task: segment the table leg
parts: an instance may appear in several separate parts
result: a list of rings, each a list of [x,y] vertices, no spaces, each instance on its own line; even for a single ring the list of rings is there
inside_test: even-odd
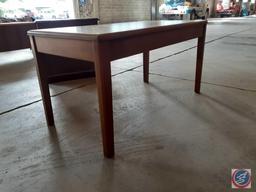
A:
[[[199,94],[200,93],[201,83],[202,69],[203,63],[204,51],[205,41],[206,25],[205,26],[204,31],[202,36],[198,38],[197,54],[196,67],[195,84],[195,86],[194,91]]]
[[[49,126],[55,125],[54,124],[54,120],[52,107],[51,102],[49,87],[48,80],[47,69],[45,69],[44,60],[45,62],[45,55],[37,52],[37,50],[35,42],[33,37],[30,37],[32,47],[34,56],[36,62],[36,66],[38,77],[42,98],[44,108],[47,124]]]
[[[114,155],[114,140],[113,121],[113,117],[112,94],[111,70],[110,60],[107,53],[109,49],[106,47],[108,46],[103,43],[96,43],[95,60],[95,66],[96,80],[98,92],[99,104],[100,115],[101,125],[102,134],[103,146],[104,156],[108,158],[112,158]]]
[[[143,51],[143,70],[144,82],[147,83],[149,82],[149,51],[145,51],[144,53]]]

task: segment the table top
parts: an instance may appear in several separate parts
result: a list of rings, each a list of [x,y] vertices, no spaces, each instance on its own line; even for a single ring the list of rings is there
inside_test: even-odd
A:
[[[169,29],[173,29],[182,27],[190,25],[201,25],[207,23],[207,21],[203,20],[184,21],[180,20],[176,21],[164,20],[159,21],[144,21],[128,22],[108,24],[92,25],[84,26],[64,27],[58,28],[42,29],[32,30],[28,31],[28,35],[41,36],[65,38],[70,38],[90,40],[99,39],[112,39],[119,38],[123,36],[126,36],[140,34],[144,34],[148,32],[156,32],[163,31]]]

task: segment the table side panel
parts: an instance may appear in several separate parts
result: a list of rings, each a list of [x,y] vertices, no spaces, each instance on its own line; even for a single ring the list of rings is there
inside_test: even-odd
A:
[[[164,31],[155,33],[150,33],[143,35],[139,35],[132,37],[117,39],[110,41],[111,53],[111,60],[114,60],[140,53],[151,50],[159,48],[173,44],[181,42],[195,38],[203,36],[204,27],[206,27],[204,25],[198,26],[190,26],[182,28],[169,30]]]
[[[71,58],[89,61],[94,61],[93,41],[78,40],[74,39],[51,38],[47,37],[36,37],[35,35],[35,40],[37,47],[37,51],[43,53]]]

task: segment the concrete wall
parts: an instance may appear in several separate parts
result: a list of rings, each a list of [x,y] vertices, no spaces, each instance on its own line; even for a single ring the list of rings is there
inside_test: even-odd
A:
[[[119,22],[125,21],[146,20],[150,20],[151,16],[151,0],[98,0],[98,13],[100,20],[101,23],[106,23]]]
[[[79,18],[85,18],[96,17],[100,19],[100,23],[108,23],[128,21],[145,20],[150,20],[151,18],[151,1],[156,3],[157,5],[157,10],[159,6],[164,0],[108,0],[88,0],[88,4],[91,11],[88,11],[88,9],[80,9],[79,11],[78,0],[73,0],[78,14],[76,16]],[[207,0],[208,6],[210,10],[210,15],[213,17],[216,4],[215,0]]]
[[[218,1],[213,0],[209,0],[207,1],[209,9],[209,14],[210,16],[214,16],[215,14],[216,2]]]

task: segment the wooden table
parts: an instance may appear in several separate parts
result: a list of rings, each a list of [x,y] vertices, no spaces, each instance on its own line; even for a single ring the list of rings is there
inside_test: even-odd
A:
[[[43,102],[47,123],[49,126],[54,125],[54,121],[49,89],[49,84],[47,80],[47,71],[43,62],[45,57],[49,54],[94,62],[95,66],[97,88],[98,92],[100,116],[102,133],[104,156],[110,158],[114,156],[113,112],[112,99],[111,66],[110,61],[140,53],[143,53],[143,70],[144,82],[148,84],[149,74],[149,51],[155,49],[184,41],[198,37],[198,43],[195,82],[195,92],[200,94],[200,88],[206,29],[207,21],[199,21],[145,21],[110,24],[61,28],[34,30],[28,32],[30,39],[34,55],[37,61],[37,71]]]

